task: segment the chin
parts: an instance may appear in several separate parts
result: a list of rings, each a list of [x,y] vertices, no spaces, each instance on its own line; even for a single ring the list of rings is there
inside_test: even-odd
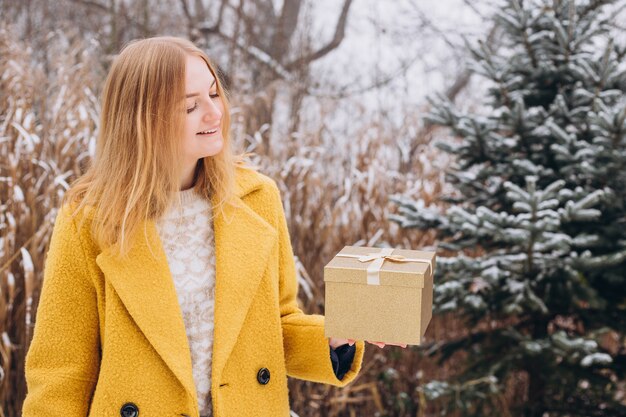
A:
[[[224,148],[223,143],[220,138],[219,143],[215,143],[210,146],[206,147],[202,153],[202,157],[208,157],[215,156],[221,153],[223,149]]]

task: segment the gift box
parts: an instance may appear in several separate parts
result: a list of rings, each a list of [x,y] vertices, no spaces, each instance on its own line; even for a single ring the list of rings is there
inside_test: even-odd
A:
[[[419,345],[432,316],[433,276],[435,265],[435,252],[399,249],[346,246],[324,267],[325,295],[325,337],[373,341],[389,343]]]

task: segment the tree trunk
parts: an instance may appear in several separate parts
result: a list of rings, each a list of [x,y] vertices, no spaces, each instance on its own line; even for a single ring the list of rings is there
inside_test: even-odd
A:
[[[544,411],[545,379],[543,376],[544,368],[543,370],[541,364],[533,361],[527,367],[529,376],[528,391],[528,405],[525,410],[525,417],[543,417]],[[533,328],[532,332],[534,340],[539,340],[545,338],[547,335],[548,320],[545,318],[539,318]]]

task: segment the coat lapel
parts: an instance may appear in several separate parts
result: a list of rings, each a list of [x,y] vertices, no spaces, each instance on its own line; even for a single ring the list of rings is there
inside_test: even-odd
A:
[[[154,223],[150,221],[145,223],[146,231],[146,239],[142,239],[143,226],[127,257],[123,259],[116,258],[108,249],[101,253],[95,260],[121,300],[128,312],[148,341],[188,392],[195,394],[189,347],[178,299],[165,254]]]
[[[212,377],[215,381],[219,381],[226,362],[235,344],[251,303],[266,269],[269,258],[277,239],[277,231],[244,203],[238,210],[230,208],[221,216],[217,216],[214,223],[216,251],[216,277]]]
[[[191,396],[196,399],[189,346],[179,303],[165,253],[154,222],[149,220],[145,224],[146,238],[142,238],[143,226],[128,256],[123,259],[116,258],[109,250],[103,251],[95,260],[111,284],[134,321],[158,354]],[[245,204],[245,196],[260,186],[260,180],[251,180],[238,180],[236,194],[233,200],[234,205],[227,205],[222,213],[215,212],[213,225],[215,238],[216,274],[212,378],[218,379],[237,340],[238,336],[259,283],[266,269],[269,258],[277,239],[277,230]]]

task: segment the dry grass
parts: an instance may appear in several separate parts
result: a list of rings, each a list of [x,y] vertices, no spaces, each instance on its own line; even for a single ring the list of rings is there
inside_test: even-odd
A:
[[[0,91],[0,195],[0,335],[0,401],[4,415],[17,416],[25,393],[23,373],[24,359],[31,336],[42,276],[44,258],[57,208],[69,182],[81,172],[81,168],[89,158],[88,151],[96,124],[96,99],[89,86],[95,85],[93,54],[81,44],[67,44],[67,38],[50,34],[47,68],[41,63],[35,64],[31,58],[32,51],[12,39],[8,28],[0,30]]]
[[[48,45],[47,62],[33,59],[30,51],[5,29],[0,31],[0,88],[0,306],[0,416],[18,416],[26,390],[23,374],[24,359],[31,336],[47,247],[58,205],[69,183],[83,172],[94,143],[98,109],[95,87],[102,83],[97,47],[69,41],[65,35],[51,34]],[[277,180],[281,189],[300,277],[302,305],[308,313],[323,313],[323,266],[345,245],[387,245],[417,248],[433,246],[433,235],[403,230],[386,219],[394,208],[388,202],[389,195],[397,193],[419,196],[430,203],[443,190],[442,166],[433,167],[432,162],[441,156],[429,146],[430,133],[410,133],[419,123],[416,117],[395,129],[384,120],[364,125],[350,141],[324,123],[315,129],[269,145],[250,136],[239,144],[257,153],[256,159],[263,171]],[[299,416],[417,416],[420,402],[422,415],[433,415],[437,410],[431,405],[424,407],[416,389],[425,381],[450,375],[450,369],[439,366],[418,349],[380,348],[369,345],[363,371],[354,383],[343,389],[294,380],[289,382],[292,407]],[[455,337],[464,331],[459,322],[435,318],[427,333],[427,341]],[[236,132],[253,115],[249,109],[234,120]],[[403,157],[406,146],[419,150],[415,159]]]

